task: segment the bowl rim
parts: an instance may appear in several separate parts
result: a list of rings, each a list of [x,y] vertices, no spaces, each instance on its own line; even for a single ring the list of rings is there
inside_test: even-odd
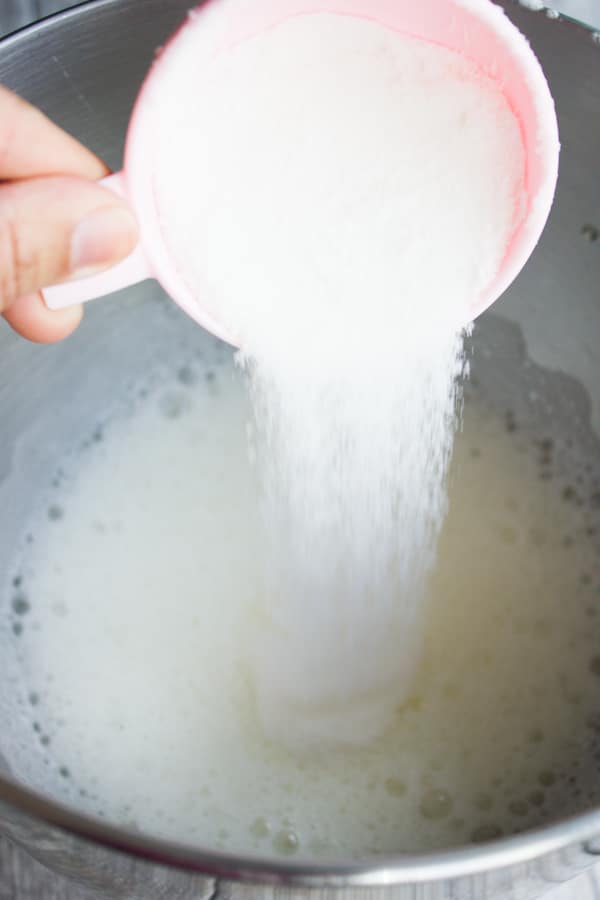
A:
[[[146,863],[231,881],[316,888],[325,887],[379,887],[430,882],[469,876],[526,863],[571,845],[577,845],[592,858],[600,856],[600,842],[595,846],[592,838],[600,836],[600,807],[511,837],[445,850],[381,856],[354,861],[327,859],[312,861],[305,859],[286,860],[273,857],[249,856],[160,839],[108,824],[102,819],[79,812],[41,792],[35,791],[6,775],[0,774],[0,824],[3,810],[32,819],[89,844],[129,856]],[[64,22],[83,19],[93,11],[115,8],[123,0],[87,0],[75,7],[45,17],[0,39],[0,52],[18,46],[21,42]],[[600,45],[598,30],[573,18],[542,7],[534,10],[517,0],[502,0],[505,6],[519,7],[534,15],[544,15],[580,32],[583,39],[592,39]]]

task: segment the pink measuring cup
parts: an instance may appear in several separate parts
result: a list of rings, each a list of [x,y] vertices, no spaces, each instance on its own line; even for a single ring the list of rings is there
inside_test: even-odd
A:
[[[500,8],[487,0],[208,0],[194,10],[158,56],[150,70],[135,103],[127,137],[123,171],[104,180],[104,184],[129,201],[141,225],[141,238],[138,248],[128,259],[104,273],[44,290],[44,297],[49,308],[60,308],[102,296],[150,278],[156,278],[176,303],[198,323],[224,340],[232,339],[210,311],[210,298],[195,297],[171,258],[161,225],[161,218],[153,190],[152,137],[161,126],[155,113],[155,100],[169,90],[169,79],[191,48],[209,65],[213,58],[295,16],[325,13],[350,16],[376,22],[396,32],[455,50],[476,64],[482,73],[498,82],[520,124],[526,155],[525,189],[527,200],[526,214],[509,241],[500,270],[470,310],[469,321],[482,312],[506,290],[524,266],[540,238],[552,206],[558,173],[559,139],[554,104],[544,74],[530,46]],[[185,98],[175,97],[172,102],[186,102]]]

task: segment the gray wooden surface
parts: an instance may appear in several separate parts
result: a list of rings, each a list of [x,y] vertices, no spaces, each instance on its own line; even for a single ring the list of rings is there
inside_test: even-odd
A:
[[[12,846],[6,841],[0,839],[0,900],[97,900],[97,896],[71,884],[38,864],[22,851]]]
[[[22,851],[0,838],[0,900],[93,900],[94,895],[65,881],[33,861]],[[8,33],[41,17],[76,4],[74,0],[0,0],[0,35]],[[600,0],[547,0],[548,4],[600,27]],[[559,890],[557,900],[589,900],[586,880],[573,882]]]

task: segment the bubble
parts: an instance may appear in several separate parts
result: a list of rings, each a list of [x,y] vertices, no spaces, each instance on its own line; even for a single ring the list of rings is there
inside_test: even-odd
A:
[[[502,836],[503,832],[501,828],[494,824],[486,824],[478,827],[471,833],[470,840],[474,843],[482,843],[498,839]]]
[[[29,694],[29,695],[28,699],[31,706],[36,706],[38,705],[40,701],[40,697],[38,693],[33,691]]]
[[[195,372],[192,367],[188,366],[184,366],[178,371],[177,378],[179,383],[187,387],[194,386],[197,382],[197,377]]]
[[[20,592],[15,594],[12,600],[12,609],[16,616],[25,616],[30,611],[31,607],[26,595],[24,592]]]
[[[423,698],[417,695],[413,695],[407,700],[406,704],[406,708],[413,712],[420,712],[423,707]]]
[[[460,687],[453,683],[447,683],[443,689],[443,693],[444,697],[451,700],[456,699],[460,696],[461,692]]]
[[[548,537],[546,531],[543,529],[538,527],[534,527],[529,530],[529,537],[532,543],[536,547],[544,547],[547,543]]]
[[[16,589],[20,588],[21,587],[23,583],[23,579],[22,575],[18,575],[13,578],[12,582],[12,586]]]
[[[385,789],[388,794],[394,797],[400,797],[406,794],[407,790],[406,784],[397,778],[391,777],[384,782]]]
[[[509,802],[508,808],[511,814],[515,816],[522,817],[526,816],[529,810],[529,806],[527,802],[522,800],[517,800]]]
[[[170,392],[163,395],[159,402],[159,408],[162,414],[168,419],[175,420],[180,418],[189,408],[189,399],[183,394],[176,392]]]
[[[69,769],[65,766],[61,766],[59,770],[59,773],[62,778],[67,779],[71,776],[70,775]]]
[[[47,514],[50,521],[59,521],[64,518],[64,509],[60,505],[54,504],[48,508]]]
[[[271,832],[271,826],[267,819],[263,817],[257,817],[251,825],[249,829],[251,834],[260,839],[264,839],[270,836]]]
[[[291,830],[282,830],[275,835],[273,842],[273,846],[276,852],[282,855],[289,856],[293,855],[298,852],[299,845],[299,841],[295,832]]]
[[[554,785],[557,780],[556,775],[551,770],[546,770],[539,773],[538,780],[541,785],[545,787],[550,787]]]
[[[542,791],[536,790],[531,793],[528,797],[528,802],[533,806],[540,807],[544,804],[545,800],[545,795]]]
[[[600,677],[600,656],[595,656],[590,660],[589,667],[590,672],[597,677]]]
[[[452,811],[454,805],[452,797],[444,790],[438,789],[434,789],[424,794],[421,800],[420,807],[420,811],[424,818],[431,820],[439,820],[447,817]]]
[[[476,808],[482,811],[487,811],[491,810],[494,804],[494,801],[492,796],[488,794],[478,794],[474,799],[474,804]]]
[[[23,631],[23,627],[22,623],[18,622],[17,622],[12,625],[12,630],[13,634],[15,637],[19,637],[22,635]]]

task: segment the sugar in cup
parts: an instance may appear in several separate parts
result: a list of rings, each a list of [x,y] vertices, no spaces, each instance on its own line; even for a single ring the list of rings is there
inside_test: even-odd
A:
[[[520,126],[526,161],[523,190],[526,208],[508,241],[504,258],[496,275],[469,307],[467,321],[471,321],[499,298],[519,274],[538,243],[550,213],[557,182],[560,144],[554,103],[544,73],[530,45],[501,9],[487,0],[359,0],[210,0],[195,8],[157,56],[143,84],[134,107],[128,131],[122,171],[104,180],[103,184],[128,201],[140,221],[141,237],[137,249],[124,261],[105,272],[73,282],[50,287],[43,292],[48,307],[55,309],[89,301],[151,278],[156,279],[175,302],[201,326],[229,343],[238,343],[212,310],[210,297],[197,296],[180,272],[170,251],[154,186],[155,174],[151,146],[161,123],[157,112],[164,101],[187,105],[193,115],[194,97],[203,87],[189,78],[189,97],[173,89],[173,83],[181,85],[185,70],[193,59],[196,73],[219,56],[295,17],[323,13],[369,20],[401,35],[447,48],[465,57],[485,76],[497,82]]]

